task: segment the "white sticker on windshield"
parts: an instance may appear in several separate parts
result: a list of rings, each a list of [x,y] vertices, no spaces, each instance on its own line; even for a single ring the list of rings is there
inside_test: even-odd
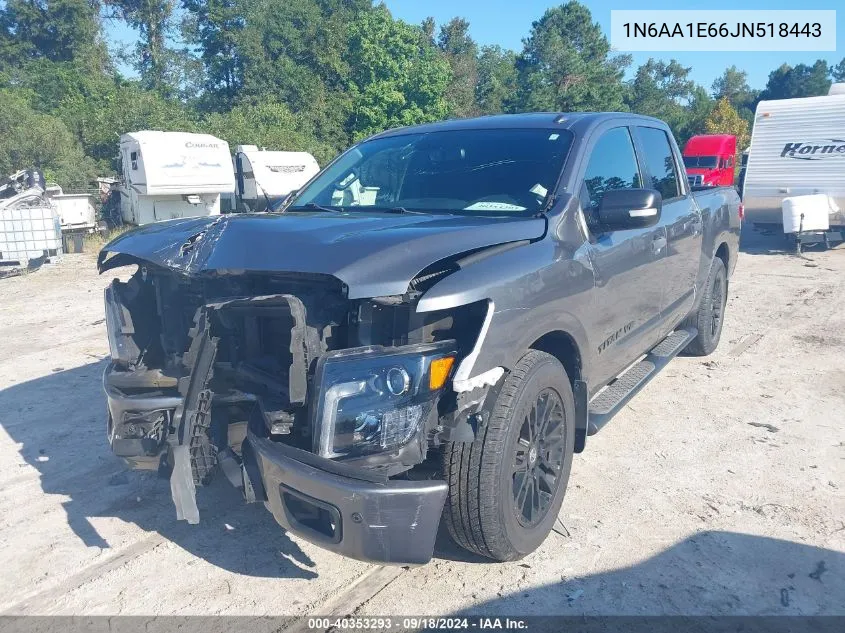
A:
[[[479,210],[502,211],[523,211],[527,209],[525,207],[504,202],[486,201],[481,201],[464,208],[464,210]]]
[[[551,141],[554,141],[558,139],[560,135],[556,133],[552,133],[549,137],[550,142]]]
[[[548,192],[546,188],[541,185],[542,184],[536,183],[529,191],[542,198],[545,198]]]

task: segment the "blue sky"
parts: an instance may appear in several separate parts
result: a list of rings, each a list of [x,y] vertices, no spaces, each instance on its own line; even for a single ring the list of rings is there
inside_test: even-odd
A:
[[[633,53],[635,67],[643,63],[650,57],[666,59],[674,58],[686,66],[692,67],[692,79],[708,88],[724,69],[733,64],[749,73],[749,84],[760,89],[765,85],[769,72],[785,62],[790,64],[811,63],[820,58],[837,64],[845,55],[845,3],[841,0],[715,0],[680,2],[676,0],[641,0],[637,2],[618,0],[581,0],[591,11],[609,37],[611,9],[769,9],[837,9],[837,53],[702,53],[698,52],[676,53]],[[561,3],[547,0],[384,0],[394,16],[416,24],[430,14],[439,24],[457,15],[469,20],[471,36],[482,44],[495,44],[516,50],[521,49],[521,41],[529,32],[533,21],[537,20],[550,7]]]
[[[633,53],[634,63],[628,73],[651,57],[669,60],[673,57],[683,64],[692,68],[692,79],[709,89],[713,81],[727,66],[734,65],[748,72],[751,87],[761,88],[765,85],[769,72],[785,62],[790,64],[811,63],[820,58],[836,65],[845,55],[845,3],[841,0],[748,0],[688,0],[682,3],[677,0],[641,0],[637,4],[616,0],[582,0],[605,31],[609,35],[611,9],[837,9],[837,52],[783,53],[772,52],[740,53],[723,52]],[[533,21],[539,19],[547,8],[561,3],[548,0],[384,0],[394,16],[411,23],[419,23],[427,16],[433,16],[439,25],[458,15],[470,21],[470,34],[481,44],[496,44],[519,51],[522,40],[529,32]],[[113,43],[126,44],[135,36],[126,26],[114,26],[109,29],[109,36]]]

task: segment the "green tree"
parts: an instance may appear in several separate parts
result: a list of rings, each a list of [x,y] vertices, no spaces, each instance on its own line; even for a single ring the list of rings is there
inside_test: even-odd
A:
[[[741,117],[750,123],[753,122],[754,108],[759,96],[759,91],[752,89],[747,82],[747,72],[741,71],[735,66],[730,66],[712,85],[713,98],[717,100],[726,98]]]
[[[100,24],[95,7],[86,0],[8,0],[0,9],[0,68],[19,67],[36,60],[45,60],[62,63],[73,62],[83,67],[89,72],[101,72],[109,66],[108,53],[101,32]]]
[[[704,87],[696,85],[686,105],[683,119],[672,127],[679,144],[683,147],[690,137],[705,132],[705,122],[715,107],[715,102]]]
[[[770,73],[766,86],[760,95],[760,100],[773,100],[827,95],[831,84],[829,64],[823,60],[818,60],[811,66],[800,64],[794,67],[784,64]]]
[[[845,58],[843,58],[838,64],[831,69],[831,76],[834,82],[845,82]]]
[[[445,94],[451,75],[449,64],[427,40],[422,29],[394,19],[383,4],[362,16],[351,26],[350,55],[352,72],[351,89],[353,103],[350,127],[354,137],[359,138],[393,127],[433,121],[445,118],[448,113],[448,105]]]
[[[128,56],[128,61],[132,61],[145,87],[157,91],[166,96],[173,96],[179,88],[173,82],[172,70],[179,57],[173,54],[168,45],[169,38],[175,36],[176,28],[174,14],[176,6],[175,0],[102,0],[112,11],[113,15],[121,19],[138,31],[139,37],[135,48],[134,55]]]
[[[475,116],[479,113],[475,93],[478,82],[478,46],[469,34],[469,22],[462,18],[456,17],[441,27],[437,41],[437,45],[443,52],[450,66],[452,76],[446,90],[446,98],[449,105],[449,116],[463,118]]]
[[[749,123],[741,117],[731,104],[727,97],[721,97],[717,102],[711,113],[707,118],[705,122],[705,134],[729,134],[737,137],[737,146],[738,152],[747,147],[750,141]],[[739,160],[734,163],[738,164]]]
[[[678,125],[683,121],[686,104],[692,96],[696,84],[688,78],[692,68],[683,66],[674,59],[667,63],[659,60],[650,59],[638,68],[634,78],[627,84],[626,104],[632,112],[656,117],[665,120],[671,125]]]
[[[287,106],[277,101],[268,100],[255,104],[241,104],[224,113],[213,113],[200,123],[202,130],[226,140],[232,148],[239,144],[252,144],[272,150],[293,151],[306,151],[314,155],[320,164],[324,164],[333,158],[337,150],[331,145],[317,140],[302,118],[292,113]]]
[[[82,148],[64,124],[56,117],[34,111],[22,90],[0,89],[0,137],[3,141],[0,145],[0,174],[7,174],[23,168],[34,167],[43,170],[48,180],[57,182],[64,187],[85,186],[96,174],[96,168],[93,161],[84,155]]]
[[[649,59],[647,63],[639,67],[635,76],[627,85],[626,105],[632,112],[657,117],[667,122],[682,144],[691,136],[702,132],[705,120],[713,109],[713,100],[704,88],[695,84],[689,77],[692,68],[682,66],[675,60],[666,62]]]
[[[245,11],[245,26],[237,38],[238,54],[243,67],[243,83],[239,100],[251,103],[270,98],[284,103],[312,126],[319,137],[343,147],[349,143],[351,132],[348,125],[352,108],[350,38],[355,26],[373,10],[368,0],[256,0]]]
[[[719,99],[726,98],[733,105],[747,101],[749,96],[752,91],[747,82],[747,72],[741,71],[734,65],[724,70],[722,75],[715,80],[712,85],[712,91],[714,99]]]
[[[425,37],[432,45],[436,44],[435,34],[436,24],[434,17],[429,16],[424,19],[421,24],[422,29]]]
[[[165,98],[157,92],[147,89],[136,81],[104,82],[87,85],[86,90],[66,95],[56,109],[56,114],[63,120],[85,149],[87,154],[97,160],[102,170],[115,169],[116,149],[120,134],[145,129],[198,131],[193,114],[179,101]]]
[[[199,56],[203,65],[203,88],[208,93],[207,108],[224,109],[232,105],[243,83],[243,62],[240,57],[239,40],[245,25],[244,8],[240,0],[182,0],[182,5],[187,13],[183,21],[183,31],[185,39],[200,49]]]
[[[478,105],[479,112],[486,115],[507,112],[511,110],[518,83],[516,64],[516,54],[512,51],[494,45],[482,47],[478,59],[478,80],[476,88],[476,101]]]
[[[540,20],[534,22],[517,64],[519,75],[518,106],[521,110],[547,110],[569,111],[592,110],[618,110],[622,108],[624,91],[622,80],[624,70],[630,63],[630,56],[611,56],[610,45],[599,24],[593,21],[589,8],[574,0],[560,6],[547,10]]]

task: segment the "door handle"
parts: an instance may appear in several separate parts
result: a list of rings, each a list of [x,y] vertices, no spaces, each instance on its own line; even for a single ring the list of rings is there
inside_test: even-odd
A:
[[[662,249],[667,246],[667,239],[662,236],[656,236],[653,240],[652,245],[652,249],[654,254],[659,254]]]

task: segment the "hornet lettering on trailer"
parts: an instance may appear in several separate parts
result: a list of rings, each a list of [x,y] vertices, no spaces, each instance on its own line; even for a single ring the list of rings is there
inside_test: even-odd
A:
[[[826,158],[839,156],[840,157],[845,156],[845,140],[839,139],[827,139],[820,142],[796,142],[786,143],[781,153],[781,158],[790,158],[800,160],[821,160]]]

